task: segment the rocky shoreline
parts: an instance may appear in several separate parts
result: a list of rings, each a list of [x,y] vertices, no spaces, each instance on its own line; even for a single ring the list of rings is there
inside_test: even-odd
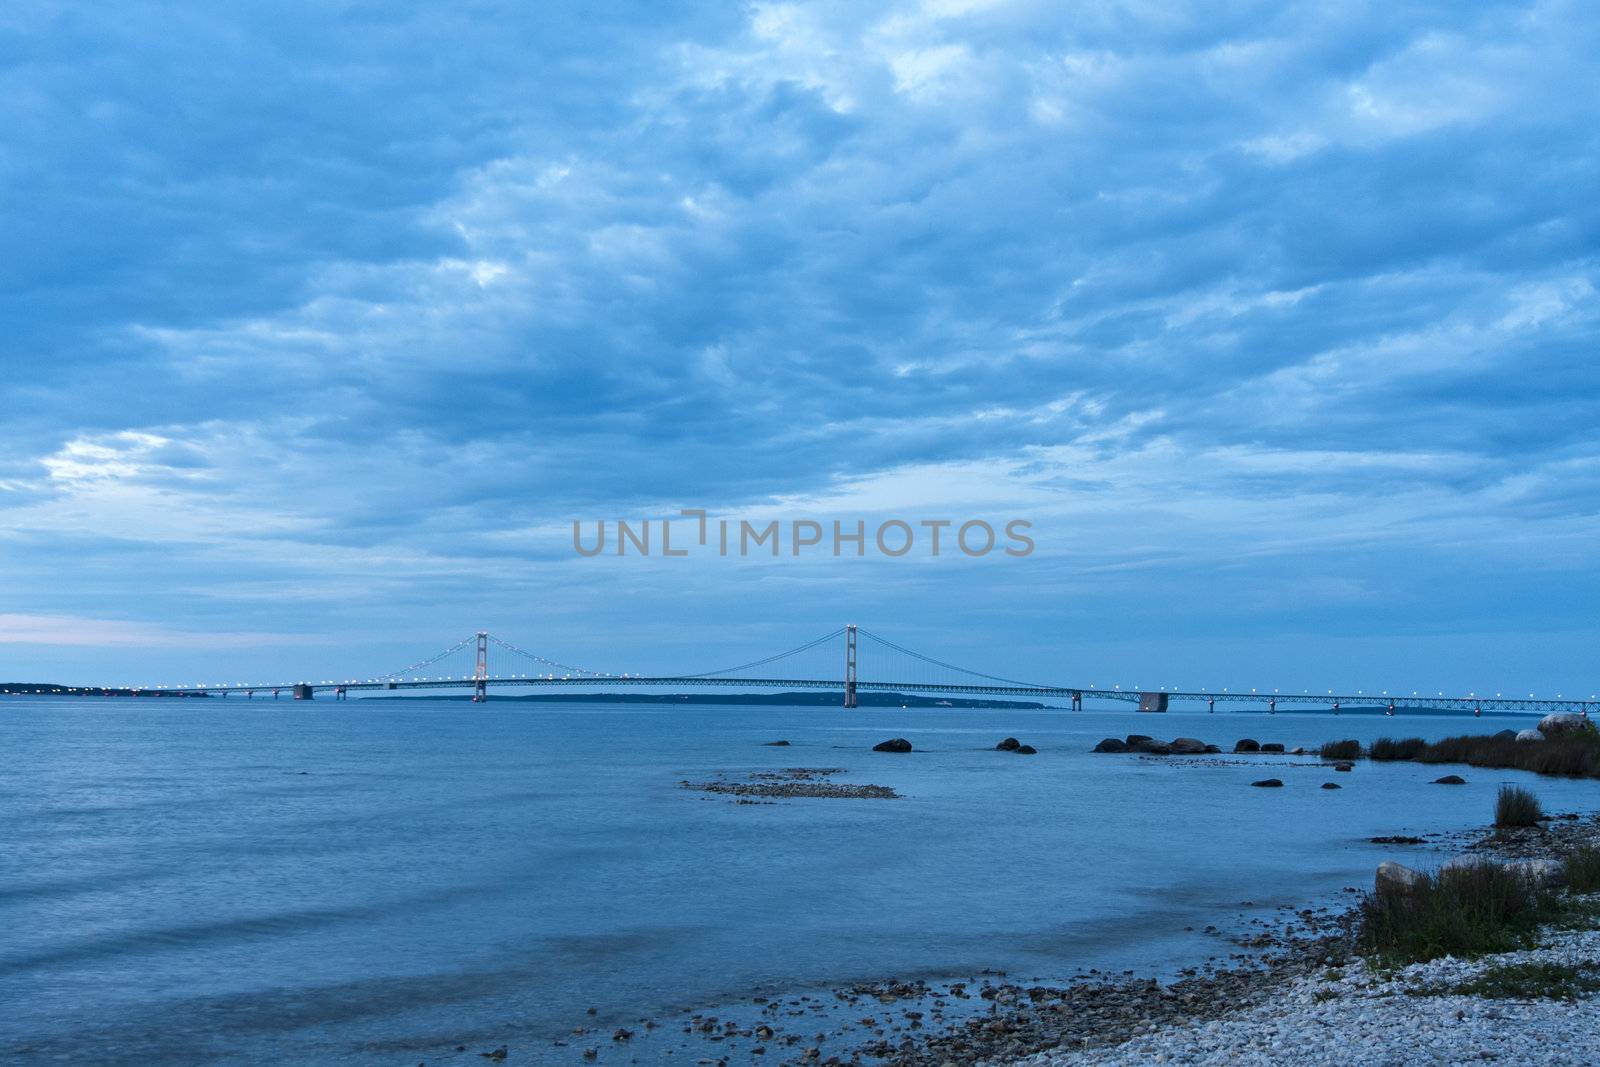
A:
[[[991,1051],[973,1042],[968,1056],[959,1042],[940,1051],[957,1052],[943,1060],[909,1055],[893,1063],[984,1063],[1055,1067],[1072,1064],[1199,1064],[1278,1063],[1392,1065],[1493,1060],[1522,1063],[1589,1064],[1600,1062],[1600,1009],[1591,1006],[1600,989],[1600,929],[1544,928],[1537,948],[1462,960],[1449,957],[1388,972],[1353,953],[1354,909],[1323,917],[1320,934],[1285,939],[1282,950],[1264,964],[1204,978],[1199,988],[1222,994],[1191,1011],[1173,1010],[1194,992],[1193,980],[1168,987],[1134,983],[1098,991],[1095,998],[1113,1005],[1110,1015],[1133,1022],[1094,1031],[1074,1021],[1062,1027],[1054,1047],[1019,1056],[1012,1047]],[[1567,815],[1537,827],[1464,834],[1448,844],[1465,856],[1510,861],[1550,861],[1580,847],[1600,845],[1600,817]],[[1564,990],[1583,1004],[1563,999],[1487,996],[1475,989],[1497,974],[1550,973],[1550,967],[1596,978]],[[988,1028],[1030,1045],[1040,1036],[1036,1020],[995,1020]],[[1600,897],[1584,897],[1591,913],[1600,911]]]

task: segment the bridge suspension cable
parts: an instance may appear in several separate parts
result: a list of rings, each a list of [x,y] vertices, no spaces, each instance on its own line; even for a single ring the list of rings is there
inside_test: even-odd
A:
[[[892,650],[937,667],[973,677],[1024,688],[1049,688],[1038,684],[988,674],[968,669],[934,658],[904,647],[858,626],[858,633],[863,637]]]
[[[392,672],[375,676],[384,679],[394,679],[432,665],[462,650],[473,643],[476,635],[464,638],[454,645],[421,661]]]
[[[568,674],[576,674],[589,677],[616,677],[613,673],[596,671],[581,667],[577,667],[559,662],[521,648],[491,635],[487,639],[492,643],[509,652],[557,669]]]
[[[711,678],[766,665],[807,651],[838,637],[845,632],[845,627],[839,627],[831,632],[799,646],[780,653],[757,660],[724,669],[694,674],[677,676],[685,679],[700,678]]]

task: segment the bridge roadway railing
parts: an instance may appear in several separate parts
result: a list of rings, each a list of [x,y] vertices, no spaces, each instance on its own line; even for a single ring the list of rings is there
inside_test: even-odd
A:
[[[1447,709],[1466,711],[1582,712],[1600,711],[1600,701],[1555,698],[1451,697],[1402,696],[1383,694],[1325,694],[1155,690],[1173,701],[1188,701],[1204,704],[1315,707],[1377,707]],[[807,679],[652,676],[494,677],[484,680],[488,687],[587,688],[623,687],[842,689],[843,679]],[[857,690],[976,695],[1139,702],[1144,693],[1132,689],[1079,687],[857,680]],[[475,687],[476,679],[465,678],[298,683],[313,692],[354,691],[385,691]],[[139,690],[152,693],[230,693],[291,691],[297,683],[262,685],[200,686]]]

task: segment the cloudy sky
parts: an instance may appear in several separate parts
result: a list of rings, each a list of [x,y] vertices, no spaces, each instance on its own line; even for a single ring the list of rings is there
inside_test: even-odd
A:
[[[399,666],[480,627],[561,659],[617,670],[707,669],[787,646],[851,620],[948,659],[1047,681],[1594,691],[1600,502],[1600,14],[1586,2],[989,1],[542,5],[495,0],[435,4],[11,0],[0,11],[0,678],[100,682],[360,675]],[[570,522],[671,515],[684,507],[749,517],[1031,519],[1038,550],[1029,558],[576,559]]]

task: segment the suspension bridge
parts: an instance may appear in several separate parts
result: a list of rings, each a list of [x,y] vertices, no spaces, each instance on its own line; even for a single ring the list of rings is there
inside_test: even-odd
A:
[[[679,690],[723,687],[839,691],[844,708],[855,708],[861,692],[969,695],[1062,701],[1079,711],[1087,700],[1135,704],[1140,711],[1163,712],[1175,702],[1215,710],[1217,706],[1313,707],[1337,712],[1343,707],[1385,707],[1391,713],[1411,707],[1479,713],[1486,711],[1587,713],[1600,705],[1593,694],[1587,699],[1470,693],[1460,694],[1378,691],[1337,692],[1329,691],[1074,685],[1022,681],[959,666],[905,647],[860,626],[846,625],[785,651],[721,669],[687,674],[606,672],[561,662],[479,631],[424,659],[385,674],[314,682],[218,683],[148,687],[79,687],[61,692],[161,696],[231,696],[310,699],[323,692],[344,700],[350,692],[471,689],[474,701],[486,700],[490,689],[519,688],[605,690],[635,687]]]

